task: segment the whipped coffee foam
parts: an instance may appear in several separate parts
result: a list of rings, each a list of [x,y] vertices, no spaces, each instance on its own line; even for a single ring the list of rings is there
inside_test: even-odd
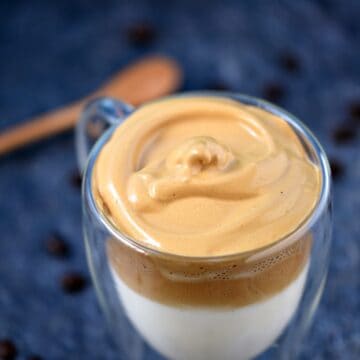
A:
[[[93,188],[97,203],[116,227],[135,240],[147,246],[169,253],[190,256],[212,256],[236,253],[253,250],[271,244],[295,230],[310,214],[318,200],[320,184],[319,170],[309,159],[304,148],[292,128],[282,119],[264,110],[223,98],[209,97],[185,97],[161,100],[140,108],[116,129],[112,137],[101,151],[96,163],[93,180]]]

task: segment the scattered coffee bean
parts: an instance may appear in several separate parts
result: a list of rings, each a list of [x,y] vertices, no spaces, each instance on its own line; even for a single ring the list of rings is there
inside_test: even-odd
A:
[[[70,253],[70,251],[69,247],[67,243],[61,234],[60,234],[56,232],[52,234],[49,237],[46,241],[46,248],[49,254],[56,257],[63,258],[68,257]]]
[[[78,170],[74,170],[71,175],[70,177],[70,181],[73,187],[77,188],[81,188],[82,184],[82,177],[79,172]]]
[[[10,360],[15,359],[17,354],[17,350],[13,342],[8,339],[4,339],[0,340],[0,359],[3,360]]]
[[[29,355],[31,356],[27,357],[27,360],[43,360],[43,358],[41,356],[37,355]]]
[[[333,130],[332,136],[335,143],[339,145],[351,142],[353,140],[356,138],[356,129],[350,124],[342,124],[337,128]]]
[[[285,70],[290,73],[295,73],[299,71],[300,69],[300,65],[298,57],[294,54],[289,52],[285,52],[280,55],[279,60],[279,65]]]
[[[69,272],[64,275],[61,280],[61,285],[65,293],[77,293],[81,291],[86,287],[87,283],[85,277],[81,274],[77,272]]]
[[[144,23],[140,23],[134,24],[128,28],[127,32],[127,36],[130,43],[135,46],[145,46],[149,45],[155,40],[156,34],[155,28],[150,24],[149,23],[143,22]]]
[[[285,90],[283,86],[281,84],[277,83],[269,83],[264,86],[262,96],[267,100],[271,102],[278,102],[282,100],[285,94]]]
[[[223,82],[219,81],[215,81],[208,84],[206,88],[207,90],[222,91],[229,91],[231,90],[230,86]]]
[[[339,160],[335,158],[330,158],[329,161],[331,170],[332,178],[335,180],[337,180],[343,176],[345,171],[345,168],[342,162]]]
[[[353,101],[349,106],[349,111],[348,109],[349,115],[353,121],[359,123],[360,125],[360,100],[356,101]]]

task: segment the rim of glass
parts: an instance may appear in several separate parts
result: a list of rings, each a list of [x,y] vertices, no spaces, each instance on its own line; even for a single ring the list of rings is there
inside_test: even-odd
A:
[[[115,128],[122,123],[112,125],[101,135],[90,151],[84,173],[84,179],[82,189],[82,198],[86,199],[90,210],[96,218],[105,228],[108,232],[118,240],[137,251],[148,254],[175,260],[193,262],[199,261],[214,262],[219,262],[231,260],[242,256],[246,257],[254,254],[258,254],[284,242],[288,239],[303,233],[307,229],[311,227],[318,219],[326,208],[330,194],[331,180],[329,163],[325,151],[315,136],[307,126],[296,117],[280,107],[262,99],[251,96],[238,93],[219,91],[193,91],[167,96],[141,105],[142,108],[148,104],[172,98],[189,97],[218,97],[232,99],[247,105],[251,105],[263,109],[280,117],[290,125],[301,138],[302,143],[306,139],[307,144],[316,156],[316,160],[320,169],[322,183],[319,198],[313,210],[302,223],[300,223],[296,229],[268,245],[247,251],[228,254],[211,256],[190,256],[170,253],[156,249],[141,243],[135,240],[118,230],[104,214],[99,210],[94,198],[91,185],[92,179],[92,171],[98,154],[104,145],[111,136]]]

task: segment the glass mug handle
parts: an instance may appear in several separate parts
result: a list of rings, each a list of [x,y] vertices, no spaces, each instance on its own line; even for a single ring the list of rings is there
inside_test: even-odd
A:
[[[76,153],[79,170],[82,173],[86,165],[88,156],[93,144],[104,132],[108,127],[120,124],[126,117],[134,111],[134,107],[131,105],[121,101],[106,97],[93,100],[87,104],[81,114],[80,119],[76,125],[75,134]]]

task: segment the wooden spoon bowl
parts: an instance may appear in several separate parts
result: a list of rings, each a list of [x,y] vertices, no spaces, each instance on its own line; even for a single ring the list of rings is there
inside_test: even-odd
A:
[[[143,59],[134,63],[117,73],[96,91],[82,99],[65,106],[26,121],[22,124],[5,131],[0,134],[0,155],[7,153],[20,147],[39,140],[62,132],[72,128],[76,123],[85,104],[92,99],[98,97],[107,96],[117,98],[129,103],[135,106],[140,104],[171,93],[175,91],[180,87],[182,80],[182,72],[180,67],[174,60],[161,56],[151,56]]]

